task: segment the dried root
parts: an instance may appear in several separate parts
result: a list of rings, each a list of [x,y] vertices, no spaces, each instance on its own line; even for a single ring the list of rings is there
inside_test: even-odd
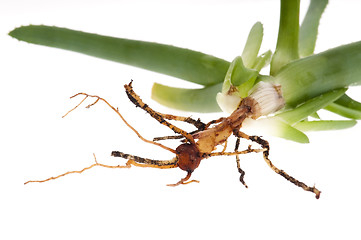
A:
[[[95,101],[87,106],[88,108],[101,101],[108,105],[135,134],[143,141],[158,146],[175,154],[174,158],[170,160],[155,160],[136,156],[117,151],[113,151],[111,155],[114,157],[121,157],[128,160],[124,166],[113,166],[98,163],[94,154],[95,163],[81,170],[75,171],[71,171],[43,180],[35,180],[27,181],[25,184],[33,182],[45,182],[59,178],[70,174],[83,172],[97,166],[108,168],[130,168],[131,166],[156,168],[160,169],[179,168],[187,172],[187,175],[175,184],[168,184],[168,186],[176,186],[200,181],[194,180],[189,180],[193,172],[199,165],[201,160],[215,156],[236,156],[237,169],[240,174],[239,180],[246,188],[248,187],[244,180],[245,172],[240,166],[240,162],[239,155],[251,153],[263,153],[263,158],[272,170],[297,186],[302,188],[306,191],[313,192],[318,200],[321,192],[315,187],[310,187],[274,166],[269,157],[269,143],[265,140],[258,136],[251,136],[239,131],[245,118],[256,118],[259,114],[257,110],[259,106],[258,102],[251,98],[247,98],[243,99],[240,105],[229,117],[216,119],[206,124],[199,119],[196,120],[192,118],[159,113],[155,111],[142,101],[140,97],[133,91],[131,82],[124,86],[128,97],[133,104],[146,112],[161,124],[169,128],[177,135],[173,136],[167,136],[154,138],[153,141],[146,139],[126,121],[117,108],[113,107],[109,102],[99,96],[83,93],[79,93],[71,97],[84,96],[80,103],[65,114],[64,117],[77,108],[88,98],[95,98]],[[258,144],[262,147],[256,150],[250,146],[245,150],[239,152],[240,137]],[[180,121],[188,123],[196,127],[196,131],[188,132],[179,128],[167,120]],[[155,141],[166,140],[171,139],[180,139],[182,143],[175,149],[170,148]],[[233,133],[237,137],[234,152],[226,152],[228,138]],[[219,152],[215,152],[217,145],[224,145],[223,150]]]
[[[306,191],[313,192],[315,195],[316,199],[319,199],[321,192],[315,186],[311,187],[310,187],[304,183],[296,179],[288,174],[283,170],[278,169],[270,160],[269,157],[269,151],[270,149],[268,141],[265,140],[258,136],[249,136],[244,133],[239,131],[236,134],[237,137],[241,137],[247,139],[248,139],[259,144],[265,149],[263,152],[263,157],[267,164],[272,170],[297,186],[302,188]]]
[[[67,172],[54,177],[52,177],[42,180],[31,180],[24,183],[24,185],[28,184],[29,183],[33,183],[37,182],[39,183],[46,182],[52,180],[59,179],[57,178],[63,177],[70,174],[78,173],[80,174],[84,172],[85,171],[97,166],[108,168],[130,168],[130,164],[128,163],[127,162],[125,166],[116,165],[118,166],[105,165],[105,164],[98,163],[96,158],[95,154],[93,154],[95,162],[95,163],[89,166],[84,168],[81,170],[73,171],[69,171]]]

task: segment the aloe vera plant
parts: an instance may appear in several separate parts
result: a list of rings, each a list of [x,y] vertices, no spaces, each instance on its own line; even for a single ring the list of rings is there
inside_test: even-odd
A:
[[[230,62],[204,53],[162,44],[104,36],[62,28],[39,25],[33,25],[17,28],[9,33],[12,37],[31,43],[74,51],[93,56],[139,67],[158,72],[202,85],[200,89],[187,89],[171,87],[155,83],[152,90],[152,98],[166,106],[186,111],[199,112],[216,112],[222,110],[230,112],[237,107],[242,98],[246,97],[258,87],[260,82],[266,82],[279,86],[285,106],[281,109],[276,106],[273,111],[249,124],[268,126],[269,133],[291,140],[304,143],[309,141],[304,131],[343,129],[355,125],[357,119],[361,119],[361,104],[345,94],[349,86],[361,84],[361,41],[327,50],[317,54],[313,54],[316,42],[319,21],[328,1],[324,0],[312,0],[306,15],[300,27],[299,20],[300,0],[281,0],[281,12],[279,33],[276,48],[273,55],[271,50],[259,54],[263,36],[263,27],[261,23],[257,22],[250,31],[247,42],[241,55]],[[336,113],[350,120],[322,120],[308,121],[308,116],[317,116],[317,111],[323,108]],[[268,75],[260,74],[261,70],[270,64],[270,71]]]

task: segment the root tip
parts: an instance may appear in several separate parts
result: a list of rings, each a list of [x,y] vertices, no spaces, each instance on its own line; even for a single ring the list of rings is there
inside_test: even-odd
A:
[[[320,197],[321,192],[319,191],[317,192],[315,197],[317,198],[315,199],[319,199]]]

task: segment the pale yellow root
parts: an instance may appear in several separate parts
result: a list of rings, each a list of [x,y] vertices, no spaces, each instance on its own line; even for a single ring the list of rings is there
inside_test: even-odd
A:
[[[80,95],[84,95],[85,97],[80,103],[66,113],[63,117],[67,116],[69,113],[73,111],[78,107],[89,97],[96,98],[96,101],[91,104],[90,104],[86,107],[88,108],[94,105],[100,100],[107,104],[111,109],[117,113],[117,114],[128,127],[143,141],[151,144],[156,145],[160,147],[173,153],[176,153],[175,150],[156,142],[146,139],[134,128],[130,125],[120,113],[117,108],[113,107],[108,101],[100,97],[95,95],[91,95],[84,93],[78,93],[71,97],[72,98],[73,98]]]
[[[167,184],[167,186],[175,187],[176,186],[183,184],[187,184],[195,182],[198,183],[200,182],[197,180],[186,181],[191,177],[191,174],[193,173],[189,172],[188,172],[185,178],[183,178],[178,182],[174,184]]]

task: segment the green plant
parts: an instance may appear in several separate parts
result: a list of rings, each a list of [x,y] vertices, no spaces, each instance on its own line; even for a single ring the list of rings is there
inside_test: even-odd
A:
[[[305,143],[310,141],[303,131],[342,129],[355,125],[357,119],[361,119],[361,104],[344,94],[349,86],[361,84],[361,41],[334,48],[317,54],[313,54],[316,42],[319,20],[327,4],[328,0],[311,0],[308,11],[301,25],[299,23],[300,0],[281,0],[281,12],[279,32],[276,48],[274,54],[270,51],[259,54],[263,36],[263,28],[261,23],[256,23],[250,31],[243,53],[231,62],[199,52],[162,44],[104,36],[61,28],[48,26],[26,26],[15,29],[8,34],[13,37],[26,42],[74,51],[101,58],[135,66],[162,73],[202,85],[201,89],[190,89],[176,88],[154,83],[152,91],[152,98],[166,106],[187,111],[200,112],[214,112],[222,110],[231,112],[239,103],[241,99],[248,96],[260,82],[268,82],[280,87],[285,107],[279,110],[280,106],[273,107],[277,112],[267,112],[264,117],[257,119],[254,123],[261,127],[267,126],[267,131],[274,135],[295,141]],[[323,108],[336,113],[350,120],[322,120],[318,119],[317,111]],[[261,69],[267,66],[270,63],[270,72],[268,76],[260,74]],[[317,119],[312,121],[308,121],[309,115]]]

